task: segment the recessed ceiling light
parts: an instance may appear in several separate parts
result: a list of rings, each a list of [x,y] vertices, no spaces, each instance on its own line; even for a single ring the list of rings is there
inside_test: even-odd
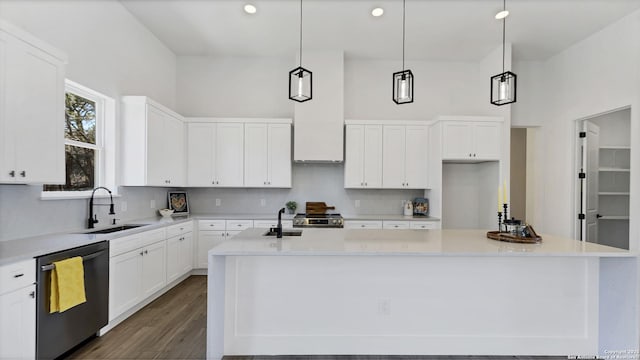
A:
[[[509,14],[509,11],[506,10],[498,12],[495,16],[495,19],[502,19],[506,18]]]
[[[257,12],[257,8],[253,5],[251,4],[247,4],[245,5],[244,6],[244,11],[249,14],[255,14]]]
[[[374,8],[371,12],[371,15],[375,17],[379,17],[383,15],[384,11],[384,9],[377,7],[378,8]]]

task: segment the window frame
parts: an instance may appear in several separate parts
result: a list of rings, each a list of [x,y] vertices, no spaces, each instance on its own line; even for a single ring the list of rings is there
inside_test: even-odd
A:
[[[115,181],[115,144],[115,101],[111,98],[96,91],[65,78],[65,99],[68,92],[72,93],[95,102],[96,133],[96,144],[86,143],[68,139],[65,137],[64,141],[65,147],[69,145],[94,150],[96,158],[95,163],[94,187],[104,186],[109,188],[114,196],[118,195],[117,187]],[[43,187],[41,191],[41,199],[45,200],[68,199],[79,199],[88,198],[92,195],[92,190],[73,191],[45,191]]]

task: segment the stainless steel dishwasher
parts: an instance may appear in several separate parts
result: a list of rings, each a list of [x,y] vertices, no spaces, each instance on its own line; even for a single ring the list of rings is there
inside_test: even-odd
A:
[[[96,243],[45,255],[37,258],[37,274],[36,351],[36,358],[42,360],[55,359],[90,337],[94,336],[98,331],[108,323],[109,249],[108,240]],[[83,259],[86,302],[61,313],[49,313],[50,295],[51,271],[54,267],[53,262],[62,260],[80,255]]]

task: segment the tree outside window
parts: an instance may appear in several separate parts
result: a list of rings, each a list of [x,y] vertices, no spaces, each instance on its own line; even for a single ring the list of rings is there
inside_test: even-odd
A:
[[[100,132],[99,134],[101,117],[100,108],[100,99],[95,100],[78,94],[68,87],[65,98],[65,160],[66,180],[64,185],[44,185],[44,192],[58,191],[87,191],[99,186],[99,176],[101,149]]]

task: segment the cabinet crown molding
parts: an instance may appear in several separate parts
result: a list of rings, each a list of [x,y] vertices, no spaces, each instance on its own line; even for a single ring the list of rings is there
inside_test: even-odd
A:
[[[480,116],[458,115],[442,115],[434,118],[432,122],[449,121],[476,121],[497,122],[503,122],[505,118],[497,116]]]
[[[408,126],[406,125],[413,126],[429,126],[435,123],[434,121],[428,120],[361,120],[347,119],[345,121],[345,125],[398,125],[402,126],[403,125]]]
[[[48,54],[49,55],[54,57],[64,64],[68,64],[68,57],[65,52],[49,44],[26,31],[5,20],[0,19],[0,32],[3,32],[17,39],[25,42]]]
[[[239,118],[207,117],[189,117],[184,119],[188,123],[269,123],[292,124],[292,118]]]

